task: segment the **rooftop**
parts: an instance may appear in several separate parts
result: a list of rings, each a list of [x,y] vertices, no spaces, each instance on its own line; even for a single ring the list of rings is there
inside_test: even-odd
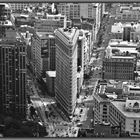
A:
[[[13,23],[9,20],[5,20],[7,21],[0,21],[0,25],[5,26],[13,26]]]
[[[122,47],[132,47],[136,48],[138,44],[134,42],[123,41],[122,39],[111,39],[109,43],[109,44],[112,48],[113,46]]]
[[[125,110],[125,108],[126,102],[124,101],[113,101],[110,103],[114,105],[112,106],[115,106],[119,111],[120,112],[126,117],[129,118],[140,118],[140,112],[135,113],[137,112],[129,112]]]
[[[122,23],[121,25],[121,23],[117,23],[113,25],[112,24],[111,31],[113,33],[123,33]]]
[[[48,77],[56,77],[56,71],[46,71],[46,74],[50,76]]]
[[[74,39],[74,35],[75,37],[77,30],[79,35],[79,30],[75,29],[77,28],[66,29],[66,30],[62,28],[58,28],[58,32],[59,31],[65,36],[67,40],[72,41]],[[78,36],[77,35],[77,37],[78,37]]]
[[[42,39],[49,38],[53,38],[56,37],[52,34],[54,33],[45,32],[36,32],[36,34]]]

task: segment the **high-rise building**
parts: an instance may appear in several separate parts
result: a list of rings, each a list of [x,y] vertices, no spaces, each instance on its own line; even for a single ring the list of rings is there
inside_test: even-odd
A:
[[[17,33],[11,21],[6,20],[4,24],[0,25],[0,28],[3,28],[3,32],[2,35],[3,35],[0,40],[0,112],[3,113],[11,113],[14,115],[21,115],[21,117],[26,117],[26,90],[25,86],[26,76],[26,47],[24,41],[18,32]]]
[[[78,46],[77,42],[79,34],[79,30],[78,30],[74,28],[68,29],[58,28],[55,33],[56,37],[56,75],[55,88],[55,92],[56,100],[57,102],[68,117],[70,117],[73,113],[76,105],[77,91],[77,52]]]

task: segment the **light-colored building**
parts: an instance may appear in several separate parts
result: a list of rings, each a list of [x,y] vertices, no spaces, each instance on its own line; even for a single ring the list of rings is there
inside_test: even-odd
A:
[[[115,50],[118,50],[118,53],[122,53],[126,52],[124,53],[128,52],[130,52],[128,53],[137,57],[138,55],[138,51],[136,50],[138,46],[138,43],[134,42],[123,41],[122,39],[111,39],[109,43],[110,48],[111,47],[113,54]]]
[[[140,100],[138,99],[134,100],[128,99],[125,101],[112,101],[110,104],[109,112],[110,122],[112,126],[120,126],[121,130],[121,132],[128,132],[133,135],[133,134],[137,134],[140,135],[140,105],[139,107],[140,103]]]
[[[123,86],[123,94],[127,94],[128,96],[131,95],[140,96],[140,85],[138,84],[131,83],[127,83],[127,84]]]
[[[55,32],[53,31],[59,27],[63,27],[66,28],[66,24],[67,24],[66,20],[66,16],[60,14],[56,15],[48,15],[47,13],[46,18],[37,19],[34,26],[35,26],[36,33],[37,32]]]
[[[140,24],[138,23],[130,22],[126,23],[122,23],[120,22],[118,23],[114,23],[114,26],[113,24],[111,30],[113,37],[111,38],[118,39],[123,39],[123,41],[136,42],[140,41],[139,40],[140,30]]]
[[[72,28],[67,30],[62,28],[58,28],[55,33],[56,37],[56,75],[55,94],[56,100],[57,102],[68,117],[70,117],[73,113],[76,105],[77,93],[77,52],[78,46],[77,42],[79,34],[79,30]]]
[[[124,5],[126,6],[122,6],[118,7],[116,11],[117,11],[116,14],[116,19],[117,21],[128,22],[138,22],[140,19],[140,11],[139,10],[140,6],[134,7],[131,5]]]

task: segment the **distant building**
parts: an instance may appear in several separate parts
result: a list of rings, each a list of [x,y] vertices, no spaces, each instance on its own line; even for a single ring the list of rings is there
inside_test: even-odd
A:
[[[116,24],[112,25],[111,31],[114,39],[123,39],[123,41],[125,41],[137,43],[139,40],[140,28],[140,24],[138,23],[130,22],[126,23],[122,23],[120,22],[118,23],[114,23]]]
[[[78,46],[77,42],[79,34],[79,30],[78,30],[74,28],[68,29],[58,28],[55,33],[56,39],[56,73],[55,94],[56,100],[57,102],[68,117],[70,117],[73,113],[76,105],[77,93],[77,52]]]
[[[30,3],[10,3],[11,8],[13,12],[20,11],[21,11],[26,7],[30,5]]]
[[[103,4],[97,3],[61,3],[57,5],[58,12],[62,14],[62,15],[66,15],[69,21],[69,19],[71,20],[75,20],[73,21],[75,26],[78,25],[79,28],[80,26],[80,19],[92,20],[93,21],[94,19],[94,24],[93,22],[91,23],[95,25],[95,38],[96,38],[98,31],[100,27],[101,19],[103,14],[104,8]],[[76,19],[76,22],[74,22],[75,21]],[[77,21],[78,19],[78,23]]]
[[[118,54],[126,53],[127,51],[128,55],[134,55],[137,59],[138,55],[138,49],[137,51],[138,46],[138,43],[134,42],[123,41],[122,39],[111,39],[109,43],[110,48],[111,46],[112,52],[112,53],[117,55]]]
[[[46,14],[45,18],[37,19],[34,26],[37,33],[38,32],[50,32],[50,33],[54,32],[55,29],[62,27],[66,28],[67,25],[66,16],[60,14],[56,15],[52,15]]]
[[[126,22],[138,22],[140,19],[140,11],[139,10],[140,6],[139,5],[135,6],[131,5],[120,5],[116,10],[116,19],[117,21]]]
[[[136,63],[135,65],[136,61],[134,56],[113,56],[110,58],[105,58],[103,61],[103,79],[107,79],[122,80],[134,80],[134,74]]]

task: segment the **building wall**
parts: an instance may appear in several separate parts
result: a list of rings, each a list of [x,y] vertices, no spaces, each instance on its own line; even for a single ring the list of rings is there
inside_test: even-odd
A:
[[[76,30],[74,35],[73,36],[73,40],[72,42],[68,42],[71,41],[67,39],[63,32],[58,29],[56,32],[56,82],[55,87],[56,91],[56,100],[61,106],[68,116],[72,114],[75,108],[76,103],[77,89],[77,41],[79,32]]]
[[[58,15],[46,15],[45,19],[40,18],[42,19],[37,19],[35,22],[35,30],[38,32],[55,32],[53,31],[59,27],[65,27],[66,25],[66,16],[60,14]]]
[[[128,10],[124,10],[122,9],[121,11],[121,9],[122,7],[117,8],[116,10],[117,14],[116,12],[116,18],[117,16],[116,20],[122,21],[123,23],[123,21],[128,22],[135,22],[139,21],[140,17],[140,11],[138,10],[137,11],[135,6],[135,9],[131,8],[132,7],[126,6],[128,7],[124,8]],[[137,7],[137,9],[139,9],[139,7]]]
[[[98,122],[99,123],[105,122],[109,122],[109,102],[105,101],[105,103],[102,99],[98,99],[100,98],[97,94],[99,93],[96,93],[96,95],[95,93],[93,97],[94,101],[94,123]]]
[[[47,73],[46,76],[46,84],[48,91],[49,95],[53,97],[55,97],[55,77],[50,77]]]
[[[110,120],[111,125],[116,126],[121,126],[121,131],[123,132],[138,133],[140,134],[140,118],[134,116],[133,118],[131,117],[126,117],[124,113],[123,115],[122,111],[121,113],[118,108],[111,103],[110,106],[109,112]],[[125,106],[125,101],[124,104]]]
[[[0,42],[0,85],[0,111],[4,113],[8,113],[13,112],[11,113],[18,115],[22,115],[24,118],[26,115],[26,90],[25,86],[26,76],[26,64],[25,60],[26,54],[25,44],[23,42],[17,41],[16,42],[7,40],[6,42]]]
[[[126,118],[126,126],[125,131],[128,131],[134,133],[140,133],[140,118]]]
[[[55,41],[55,37],[51,37],[53,38],[50,38],[50,42],[49,53],[49,67],[48,65],[49,69],[49,70],[54,71],[56,68],[55,64],[56,66],[56,59],[55,61],[56,57],[56,50]]]
[[[10,7],[11,6],[13,12],[16,12],[18,10],[22,10],[27,6],[29,6],[29,3],[10,3]]]
[[[133,57],[131,60],[123,59],[124,58],[118,59],[119,58],[114,59],[110,58],[112,59],[106,59],[108,58],[104,59],[103,64],[103,74],[104,72],[103,78],[105,79],[109,79],[124,80],[133,80],[134,78],[135,60]]]
[[[114,104],[110,103],[109,114],[109,116],[110,124],[114,126],[120,126],[121,124],[121,128],[122,132],[125,131],[126,123],[126,117],[120,112],[119,111],[115,106],[112,105]]]

